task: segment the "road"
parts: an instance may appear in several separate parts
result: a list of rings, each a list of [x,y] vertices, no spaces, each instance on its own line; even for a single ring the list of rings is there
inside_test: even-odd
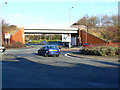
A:
[[[118,88],[118,63],[115,61],[107,62],[109,61],[100,61],[96,59],[78,58],[72,57],[68,57],[63,54],[68,53],[66,52],[62,52],[62,54],[58,57],[46,57],[38,55],[37,52],[38,47],[34,48],[28,49],[14,49],[8,50],[3,54],[2,55],[2,87],[5,88]]]

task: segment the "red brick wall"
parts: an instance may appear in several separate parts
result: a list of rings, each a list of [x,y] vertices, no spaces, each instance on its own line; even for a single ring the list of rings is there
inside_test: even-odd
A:
[[[106,44],[106,41],[103,40],[91,34],[87,33],[87,43],[98,44]],[[82,30],[81,30],[79,34],[80,34],[81,38],[81,40],[82,44],[86,43],[86,32]]]
[[[24,28],[18,28],[19,30],[12,36],[12,40],[17,41],[15,42],[20,42],[24,44],[25,44],[24,35]]]

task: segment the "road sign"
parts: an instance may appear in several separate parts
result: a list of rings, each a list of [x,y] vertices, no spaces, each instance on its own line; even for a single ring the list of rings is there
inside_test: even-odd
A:
[[[62,34],[62,42],[71,42],[71,34]]]
[[[5,39],[10,39],[10,33],[5,33]]]

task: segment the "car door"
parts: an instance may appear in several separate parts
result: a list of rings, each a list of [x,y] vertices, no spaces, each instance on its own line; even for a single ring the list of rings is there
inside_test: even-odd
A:
[[[43,47],[39,49],[38,53],[41,55],[42,55],[42,53]]]
[[[43,50],[43,54],[45,54],[47,50],[47,46],[44,46]]]
[[[45,49],[44,45],[41,49],[41,54],[44,55],[44,47]]]

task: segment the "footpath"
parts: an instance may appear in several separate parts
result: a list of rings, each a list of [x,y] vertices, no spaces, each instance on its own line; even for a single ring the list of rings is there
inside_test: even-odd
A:
[[[61,50],[66,52],[67,51],[68,52],[67,55],[68,56],[79,58],[83,58],[94,59],[105,61],[107,60],[112,61],[120,61],[118,56],[104,56],[90,55],[85,55],[81,53],[81,49],[79,48],[64,48]]]
[[[62,51],[69,51],[80,50],[80,48],[63,48]]]

